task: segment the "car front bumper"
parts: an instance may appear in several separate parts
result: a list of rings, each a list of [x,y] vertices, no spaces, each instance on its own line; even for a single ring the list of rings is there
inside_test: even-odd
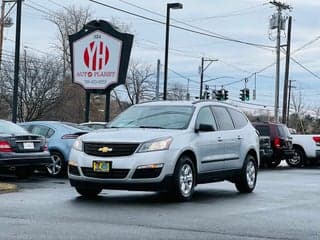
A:
[[[117,157],[97,157],[88,155],[83,152],[72,150],[69,159],[69,168],[68,175],[72,186],[89,187],[97,187],[107,189],[136,190],[152,191],[165,189],[169,184],[170,186],[175,165],[175,161],[177,157],[178,151],[158,151],[142,153],[135,153],[129,156]],[[107,161],[111,163],[111,167],[110,171],[106,173],[96,172],[93,171],[93,161]]]

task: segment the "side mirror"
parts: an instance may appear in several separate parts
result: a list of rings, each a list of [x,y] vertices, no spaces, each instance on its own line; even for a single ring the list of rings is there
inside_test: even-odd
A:
[[[212,125],[206,124],[201,124],[194,130],[197,132],[204,132],[215,131],[214,127]]]

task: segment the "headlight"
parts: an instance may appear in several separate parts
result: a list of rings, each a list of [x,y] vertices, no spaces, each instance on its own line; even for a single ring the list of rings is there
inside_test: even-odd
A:
[[[77,138],[73,144],[73,149],[80,151],[83,151],[83,143],[81,139],[82,138]]]
[[[172,139],[173,138],[169,137],[167,138],[161,139],[157,139],[147,142],[143,143],[138,151],[139,152],[145,152],[156,151],[165,150],[169,149],[170,145],[171,145]]]

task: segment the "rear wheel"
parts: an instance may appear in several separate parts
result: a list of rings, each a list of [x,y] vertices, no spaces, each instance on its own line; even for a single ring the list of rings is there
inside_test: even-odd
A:
[[[173,189],[171,189],[171,191],[176,199],[181,201],[185,201],[191,199],[194,192],[195,182],[196,176],[194,164],[189,156],[183,155],[178,161],[175,168],[173,179]]]
[[[240,193],[249,193],[253,191],[256,185],[258,167],[257,166],[256,160],[252,155],[248,155],[245,160],[239,178],[236,180],[235,185],[237,189]]]
[[[87,188],[75,187],[77,192],[81,195],[87,198],[93,198],[97,196],[102,190],[101,188]]]
[[[47,171],[49,174],[50,175],[55,177],[64,175],[66,172],[66,164],[63,156],[60,152],[54,151],[53,151],[49,154],[51,154],[52,163],[47,166]]]
[[[304,153],[301,149],[297,148],[293,149],[295,150],[294,154],[292,158],[286,160],[287,164],[292,167],[300,167],[304,165],[305,164],[305,160],[306,158]]]

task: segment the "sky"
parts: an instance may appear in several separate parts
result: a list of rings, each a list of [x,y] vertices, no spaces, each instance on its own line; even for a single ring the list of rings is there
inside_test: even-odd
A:
[[[245,108],[267,110],[272,111],[275,100],[275,77],[276,69],[275,64],[261,72],[259,72],[267,66],[276,62],[275,43],[276,32],[269,30],[269,19],[277,9],[266,0],[179,0],[183,5],[183,9],[171,10],[171,24],[211,35],[206,36],[171,27],[170,32],[169,69],[168,85],[177,83],[187,88],[189,78],[189,91],[192,97],[199,96],[200,82],[199,67],[201,63],[201,57],[208,59],[217,59],[204,71],[204,80],[217,79],[207,82],[211,89],[223,87],[229,91],[229,99]],[[131,59],[150,65],[156,69],[157,58],[164,64],[165,32],[165,25],[143,19],[100,5],[89,0],[24,0],[22,9],[21,46],[28,46],[27,51],[33,51],[33,54],[55,54],[53,45],[56,41],[57,31],[54,25],[47,21],[45,12],[51,12],[63,9],[64,6],[77,5],[90,8],[94,19],[100,19],[107,20],[114,19],[130,27],[130,32],[135,35]],[[297,96],[301,93],[303,103],[307,109],[315,109],[320,107],[319,101],[320,93],[320,61],[318,60],[320,52],[320,19],[318,14],[320,9],[320,0],[288,0],[283,2],[291,6],[293,10],[282,12],[286,16],[292,16],[292,56],[300,65],[291,61],[289,79],[294,80],[293,95]],[[160,21],[165,23],[166,4],[174,1],[126,0],[95,0],[102,3],[140,15]],[[240,89],[244,88],[245,82],[241,79],[248,78],[247,87],[252,91],[256,85],[257,98],[244,104],[239,102]],[[10,52],[14,51],[15,25],[5,30],[4,50]],[[270,48],[252,46],[236,42],[223,40],[212,37],[212,35],[221,35],[228,38],[263,45],[270,46]],[[282,54],[280,81],[280,107],[282,106],[284,70],[284,54]],[[286,44],[287,29],[281,35],[281,44]],[[15,8],[10,15],[15,23]],[[163,79],[163,64],[162,66],[161,79]]]

